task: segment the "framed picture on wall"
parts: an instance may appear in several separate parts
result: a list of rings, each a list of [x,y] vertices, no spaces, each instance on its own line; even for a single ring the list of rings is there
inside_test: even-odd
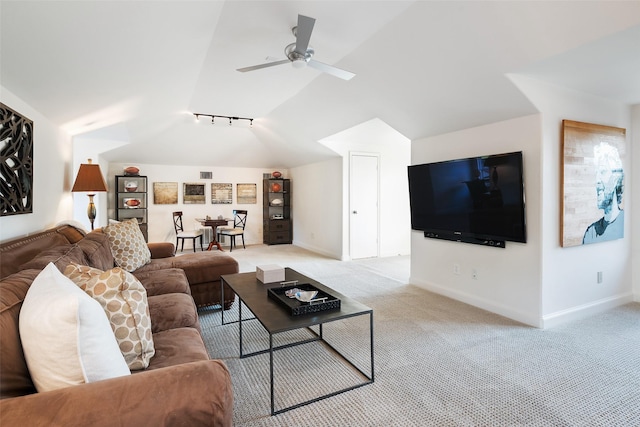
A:
[[[562,124],[562,141],[563,149],[561,246],[566,247],[595,243],[624,238],[624,160],[626,152],[626,129],[600,125],[564,120]]]
[[[0,216],[4,216],[33,213],[33,170],[34,166],[33,155],[33,122],[4,104],[0,102],[0,127],[2,134],[0,141],[0,151],[2,155],[2,164],[0,168],[1,194]]]
[[[237,184],[237,204],[257,204],[257,184]]]
[[[211,204],[232,204],[232,183],[211,183]]]
[[[184,183],[183,190],[183,204],[205,204],[205,183]]]
[[[153,182],[153,188],[154,204],[178,204],[178,182]]]

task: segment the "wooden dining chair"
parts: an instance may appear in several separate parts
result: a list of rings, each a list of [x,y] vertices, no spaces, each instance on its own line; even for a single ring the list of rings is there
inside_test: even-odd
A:
[[[183,215],[182,211],[177,211],[173,213],[173,219],[174,227],[176,234],[176,250],[177,252],[178,243],[181,242],[181,252],[183,252],[185,239],[191,239],[193,244],[193,251],[196,252],[196,239],[199,238],[201,250],[203,250],[203,229],[195,230],[184,230],[182,217]]]
[[[224,236],[229,236],[230,240],[230,253],[236,244],[235,236],[241,236],[242,240],[243,248],[245,248],[244,233],[247,217],[247,210],[233,210],[234,219],[234,223],[233,228],[219,228],[217,234]]]

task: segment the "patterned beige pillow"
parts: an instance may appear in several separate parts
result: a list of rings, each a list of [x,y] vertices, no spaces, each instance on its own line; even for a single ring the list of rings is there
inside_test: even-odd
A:
[[[151,330],[151,324],[146,291],[140,282],[130,273],[118,267],[104,272],[91,267],[71,263],[65,269],[64,274],[89,295],[100,303],[106,313],[121,351],[130,370],[138,370],[147,368],[150,360],[155,353]]]
[[[130,272],[132,272],[151,261],[151,254],[143,235],[135,218],[126,221],[110,224],[103,229],[108,238],[111,249],[116,265]]]

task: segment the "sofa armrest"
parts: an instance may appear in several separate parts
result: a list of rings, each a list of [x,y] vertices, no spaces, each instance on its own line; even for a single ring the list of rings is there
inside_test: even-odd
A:
[[[167,242],[155,242],[153,243],[149,243],[147,244],[151,253],[151,258],[153,259],[173,257],[175,256],[175,247],[173,243]]]
[[[214,426],[232,426],[233,398],[230,376],[226,367],[219,359],[189,363],[137,373],[127,376],[14,398],[0,400],[0,425],[58,426],[87,425],[94,427],[119,425],[124,426],[142,425],[163,426],[183,425]]]

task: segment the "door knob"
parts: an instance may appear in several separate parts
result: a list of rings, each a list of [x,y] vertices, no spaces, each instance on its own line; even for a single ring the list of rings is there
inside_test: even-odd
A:
[[[355,210],[351,213],[356,214],[357,214],[357,211]]]

